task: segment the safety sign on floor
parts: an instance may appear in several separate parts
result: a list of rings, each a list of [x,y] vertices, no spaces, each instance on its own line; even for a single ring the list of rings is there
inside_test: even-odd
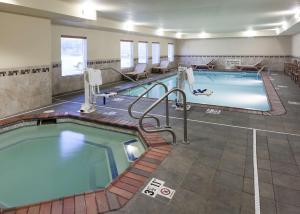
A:
[[[151,197],[154,198],[158,195],[165,197],[169,199],[172,199],[175,193],[175,190],[165,186],[164,187],[165,181],[160,180],[155,178],[152,178],[150,181],[142,191],[142,193]]]
[[[206,112],[208,114],[212,114],[219,115],[221,112],[221,110],[215,109],[207,109]]]

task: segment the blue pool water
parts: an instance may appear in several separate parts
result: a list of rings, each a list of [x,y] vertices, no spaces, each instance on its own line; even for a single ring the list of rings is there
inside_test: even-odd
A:
[[[263,81],[260,75],[255,72],[224,72],[216,71],[218,72],[194,71],[195,81],[193,88],[196,89],[208,89],[213,91],[212,96],[196,96],[191,93],[188,84],[185,84],[185,90],[188,102],[195,103],[230,107],[264,111],[270,110],[270,108]],[[122,93],[123,95],[136,96],[140,95],[145,89],[142,87],[136,87],[127,90]],[[159,80],[167,85],[169,89],[176,87],[176,83],[177,79],[175,75],[161,80]],[[161,87],[156,87],[145,97],[158,98],[162,96],[164,92]],[[174,100],[176,95],[171,95],[170,99]],[[150,85],[146,83],[145,87],[150,87]]]

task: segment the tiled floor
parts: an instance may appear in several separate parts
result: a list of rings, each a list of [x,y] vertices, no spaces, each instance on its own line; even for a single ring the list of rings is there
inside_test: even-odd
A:
[[[289,105],[287,101],[295,101],[300,102],[300,88],[287,77],[281,74],[271,75],[273,83],[286,109],[287,113],[280,116],[268,116],[234,112],[222,111],[220,115],[205,114],[206,108],[194,107],[188,114],[188,128],[190,145],[185,145],[180,143],[183,137],[182,120],[182,112],[171,110],[171,123],[176,132],[179,143],[173,146],[173,150],[151,176],[165,181],[167,186],[176,190],[176,194],[172,200],[168,200],[161,197],[153,199],[138,192],[123,208],[113,213],[127,214],[162,213],[215,214],[219,213],[226,214],[250,214],[255,213],[254,198],[253,141],[253,129],[257,129],[256,139],[257,151],[260,207],[262,214],[289,214],[300,213],[300,105]],[[128,97],[118,97],[122,99],[110,99],[105,107],[99,102],[97,110],[99,114],[110,114],[112,118],[119,118],[132,121],[127,112],[127,107],[134,98]],[[42,111],[53,109],[57,111],[78,111],[84,99],[82,93],[56,97],[54,103],[69,101],[53,107],[43,109]],[[141,112],[154,101],[145,99],[135,107],[136,113]],[[163,105],[152,111],[153,114],[164,115]],[[279,85],[289,86],[287,88],[277,87]],[[167,140],[172,139],[166,135]]]

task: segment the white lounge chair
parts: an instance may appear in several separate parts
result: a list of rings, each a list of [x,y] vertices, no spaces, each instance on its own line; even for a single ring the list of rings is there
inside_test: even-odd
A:
[[[169,71],[169,63],[170,65],[169,61],[165,60],[163,61],[161,61],[160,65],[157,67],[153,67],[152,70],[153,73],[163,73],[163,74]]]
[[[192,65],[192,68],[198,70],[196,69],[205,70],[214,70],[216,66],[216,61],[213,59],[206,64]]]
[[[238,65],[237,64],[236,69],[244,71],[248,70],[246,71],[258,71],[264,67],[263,63],[261,62],[263,61],[259,61],[258,63],[251,65]]]
[[[147,64],[145,63],[139,63],[135,66],[134,71],[126,73],[126,75],[136,80],[139,80],[139,78],[144,77],[148,78],[148,74],[146,70],[147,70]]]

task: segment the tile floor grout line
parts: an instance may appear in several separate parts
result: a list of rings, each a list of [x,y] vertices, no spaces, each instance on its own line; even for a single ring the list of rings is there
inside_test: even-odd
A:
[[[253,129],[253,159],[254,177],[254,188],[255,206],[255,214],[260,214],[260,199],[259,184],[258,175],[257,162],[257,158],[256,141],[256,129]]]
[[[67,103],[69,103],[69,101],[65,101],[63,102],[54,104],[46,106],[41,108],[35,109],[28,111],[17,114],[10,116],[2,118],[0,118],[0,120],[3,120],[18,116],[23,115],[29,113],[30,113],[44,109],[56,106]]]
[[[249,130],[253,130],[255,128],[249,127],[238,126],[226,124],[220,123],[216,123],[207,121],[203,121],[199,120],[188,119],[188,121],[194,122],[207,124],[214,125],[229,127],[243,129]],[[300,137],[300,134],[291,133],[274,131],[273,130],[257,129],[256,127],[256,131],[266,132],[278,134],[288,135]],[[123,109],[111,107],[95,105],[100,108],[106,108],[115,110],[126,111],[126,112],[128,111],[127,109]],[[71,101],[70,101],[59,99],[54,98],[54,99],[62,101],[66,101],[70,103],[78,104],[82,104],[81,102]],[[168,117],[171,119],[183,120],[183,118],[171,116]],[[149,114],[149,115],[162,117],[166,117],[166,116],[158,114]],[[142,114],[143,112],[136,111],[132,111],[132,112]]]

